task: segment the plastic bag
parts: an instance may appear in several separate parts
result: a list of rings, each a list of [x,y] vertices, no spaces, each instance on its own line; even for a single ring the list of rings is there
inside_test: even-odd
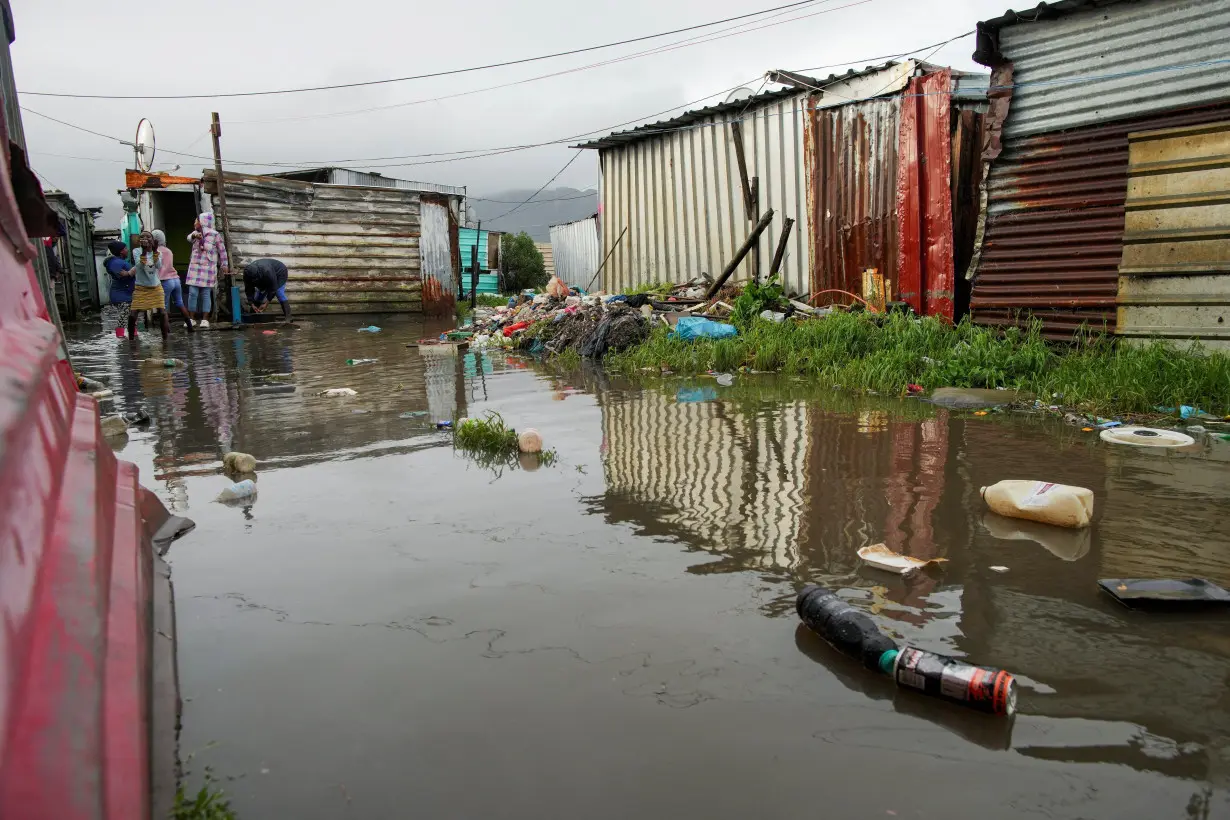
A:
[[[570,294],[570,290],[567,285],[562,282],[557,276],[553,276],[546,287],[546,293],[550,296],[557,298],[567,298]]]
[[[736,336],[739,331],[732,325],[714,321],[700,317],[685,317],[678,320],[674,333],[683,340],[691,340],[702,338],[722,339]]]

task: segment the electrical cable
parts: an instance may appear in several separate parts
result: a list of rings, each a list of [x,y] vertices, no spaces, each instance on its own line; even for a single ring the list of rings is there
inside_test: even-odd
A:
[[[510,215],[531,202],[536,196],[548,187],[574,163],[583,153],[584,149],[578,149],[575,155],[550,179],[533,194],[528,198],[513,208],[499,215],[488,220],[490,222],[495,222]]]
[[[113,95],[23,91],[23,95],[34,96],[85,99],[134,100],[181,99],[206,99],[265,96],[356,88],[447,76],[506,67],[588,52],[655,39],[764,15],[774,12],[814,4],[818,0],[801,0],[796,2],[709,22],[613,42],[538,56],[463,68],[409,76],[340,84],[260,91],[165,95]]]
[[[455,99],[495,90],[501,90],[538,81],[594,69],[675,50],[708,43],[798,21],[868,3],[874,0],[857,0],[844,5],[746,29],[747,23],[647,50],[599,62],[491,86],[434,97],[407,101],[365,108],[262,120],[245,120],[229,121],[228,125],[272,124],[344,117],[389,110]],[[763,18],[768,20],[785,13],[780,13]],[[822,4],[836,0],[817,0]]]

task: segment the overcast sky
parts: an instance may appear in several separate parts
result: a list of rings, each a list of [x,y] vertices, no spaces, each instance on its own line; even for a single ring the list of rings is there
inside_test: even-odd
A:
[[[864,62],[947,39],[1005,11],[1005,0],[950,0],[925,4],[907,0],[822,0],[790,11],[626,46],[500,69],[354,89],[238,99],[108,101],[21,96],[22,106],[102,133],[130,140],[142,116],[155,123],[158,147],[207,156],[210,111],[221,112],[224,157],[236,161],[340,164],[409,179],[465,186],[473,197],[513,188],[538,188],[576,153],[564,146],[550,146],[466,161],[371,168],[403,160],[352,162],[344,160],[488,148],[544,141],[607,128],[743,84],[759,89],[764,71]],[[226,0],[146,4],[127,18],[114,5],[90,0],[12,0],[17,38],[12,48],[18,91],[112,94],[187,94],[261,90],[352,82],[418,74],[533,56],[670,30],[785,4],[788,0],[627,0],[606,4],[580,4],[573,0],[443,3],[367,0],[327,3],[316,0]],[[131,148],[23,113],[32,164],[41,175],[85,206],[116,204]],[[554,184],[587,189],[596,183],[596,155],[586,151]],[[929,60],[958,68],[984,70],[972,62],[973,36],[938,50]],[[699,37],[734,35],[581,71],[574,69]],[[194,177],[209,162],[159,153],[154,170],[181,169]],[[563,71],[567,74],[432,102],[406,103],[478,90]],[[348,116],[318,116],[383,106],[396,106]]]

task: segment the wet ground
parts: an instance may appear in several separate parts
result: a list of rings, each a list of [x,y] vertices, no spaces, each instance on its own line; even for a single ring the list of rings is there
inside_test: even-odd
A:
[[[172,547],[187,766],[196,785],[210,766],[243,818],[866,818],[903,817],[1209,818],[1230,816],[1230,618],[1220,613],[1142,615],[1098,594],[1099,577],[1201,576],[1230,585],[1230,444],[1209,440],[1190,453],[1159,454],[1111,444],[1047,420],[971,413],[812,389],[802,381],[742,376],[728,389],[709,381],[671,381],[640,389],[591,371],[560,375],[501,354],[456,356],[404,347],[437,328],[386,319],[380,335],[355,332],[369,321],[326,321],[297,330],[175,334],[169,351],[187,366],[166,370],[156,333],[135,349],[90,325],[70,330],[77,368],[114,386],[119,410],[142,405],[154,420],[117,446],[168,506],[197,520],[198,530]],[[796,623],[792,598],[805,581],[831,585],[903,641],[1016,672],[1023,687],[1013,724],[910,695],[844,659]],[[986,516],[977,488],[1004,478],[1035,478],[1086,486],[1097,493],[1096,524],[1086,533],[1041,530]],[[432,421],[497,409],[514,427],[536,426],[560,457],[553,467],[490,472],[457,455]],[[907,581],[859,566],[854,550],[877,541],[910,555],[948,558],[942,569]],[[258,498],[246,507],[212,503],[223,486],[221,455],[234,448],[259,458]],[[357,389],[354,399],[317,396],[333,386]]]

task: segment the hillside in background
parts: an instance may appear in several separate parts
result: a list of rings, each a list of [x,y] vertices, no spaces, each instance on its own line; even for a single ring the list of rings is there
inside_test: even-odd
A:
[[[469,198],[468,203],[471,224],[480,218],[484,221],[483,228],[503,232],[527,232],[537,241],[549,242],[549,226],[584,219],[596,213],[598,205],[597,191],[560,187],[544,190],[531,202],[505,218],[494,220],[494,218],[509,211],[535,193],[533,189],[515,189],[486,194],[483,198]]]

